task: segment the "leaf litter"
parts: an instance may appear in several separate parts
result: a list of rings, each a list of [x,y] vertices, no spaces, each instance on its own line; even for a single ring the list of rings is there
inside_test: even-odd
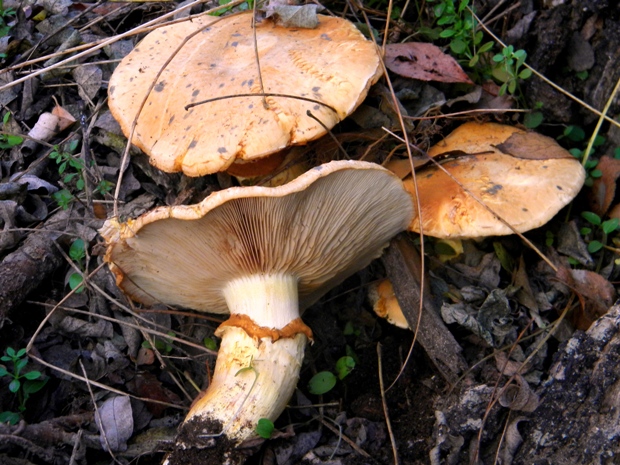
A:
[[[29,400],[24,426],[0,425],[0,434],[9,439],[0,446],[0,454],[12,463],[14,457],[34,463],[92,463],[96,460],[130,460],[142,454],[152,454],[149,463],[158,463],[174,436],[174,429],[199,388],[208,383],[213,361],[212,353],[201,348],[203,339],[212,337],[218,323],[173,313],[165,319],[153,318],[124,299],[107,272],[100,270],[101,244],[95,234],[114,201],[109,192],[91,192],[103,180],[115,183],[125,142],[102,108],[113,63],[128,52],[133,43],[130,38],[84,55],[77,66],[46,73],[0,92],[4,115],[10,110],[4,130],[27,140],[3,152],[0,162],[1,248],[0,282],[12,284],[1,291],[0,338],[3,348],[30,345],[30,362],[54,381]],[[560,221],[531,235],[561,271],[556,273],[512,237],[464,242],[464,252],[445,261],[435,260],[432,249],[438,241],[426,238],[428,299],[435,301],[468,369],[456,369],[463,381],[446,384],[445,371],[430,363],[417,346],[398,383],[386,394],[402,463],[464,463],[468,448],[479,432],[485,464],[493,449],[495,434],[507,425],[507,435],[500,454],[509,464],[531,440],[522,425],[538,424],[537,412],[561,398],[544,384],[557,385],[567,376],[578,347],[594,361],[594,348],[614,344],[607,311],[613,304],[618,271],[612,252],[601,254],[601,274],[580,231],[581,219],[563,226]],[[349,350],[362,359],[344,383],[320,399],[296,397],[299,410],[292,409],[276,426],[283,431],[296,423],[294,435],[263,444],[263,463],[352,463],[357,452],[343,437],[372,455],[374,463],[393,463],[382,412],[371,413],[378,396],[375,343],[383,344],[385,374],[397,377],[413,333],[391,327],[373,317],[363,289],[368,282],[391,272],[385,260],[346,283],[321,304],[328,316],[309,310],[308,318],[318,335],[303,377],[310,379],[310,371],[330,370],[334,361]],[[92,10],[89,4],[54,2],[18,8],[23,21],[16,24],[4,50],[13,64],[29,51],[28,59],[107,39],[113,32],[111,23],[123,29],[128,10],[109,3]],[[234,180],[224,175],[196,179],[162,173],[150,167],[144,156],[136,153],[123,179],[119,198],[122,215],[135,216],[158,204],[193,203]],[[472,90],[470,96],[444,84],[417,81],[429,67],[409,68],[406,75],[395,78],[399,110],[383,111],[373,94],[364,104],[388,117],[371,121],[367,127],[396,126],[398,111],[416,117],[437,116],[447,100],[453,105],[449,110],[474,108],[494,93],[492,84]],[[70,139],[79,140],[75,158],[91,157],[84,171],[89,180],[90,199],[77,192],[67,210],[60,210],[52,195],[62,189],[75,190],[75,180],[65,183],[48,157],[55,145],[62,149]],[[365,154],[378,163],[393,155],[392,140],[374,145],[349,126],[335,132],[353,156]],[[447,120],[410,120],[417,144],[428,147],[454,126]],[[617,175],[603,163],[600,193],[600,216],[612,205]],[[76,237],[83,238],[89,253],[83,264],[72,263],[65,252]],[[50,132],[29,134],[46,112],[53,113],[55,95],[66,113],[44,127]],[[144,4],[130,8],[134,18],[168,11],[167,6]],[[499,241],[518,267],[513,270],[503,269],[492,241]],[[85,277],[86,291],[78,294],[64,279],[77,269]],[[307,151],[313,163],[325,162],[320,140]],[[406,44],[408,59],[402,50],[387,60],[412,63],[411,43]],[[15,408],[12,396],[1,395],[0,412]],[[3,83],[10,83],[23,75],[16,69],[1,74]],[[455,74],[453,63],[430,72],[447,76]],[[496,384],[510,387],[491,405]],[[569,316],[561,323],[553,323],[570,303]],[[337,434],[320,425],[319,418],[331,423]],[[89,138],[75,138],[76,133],[87,131]],[[571,258],[583,268],[571,269]],[[106,21],[97,21],[105,7]],[[549,338],[547,329],[559,329]],[[571,294],[580,296],[572,306]],[[514,103],[503,97],[502,106]],[[192,344],[178,343],[181,336]],[[565,350],[557,346],[568,339]],[[519,414],[506,418],[507,410]],[[34,18],[43,11],[48,18]]]

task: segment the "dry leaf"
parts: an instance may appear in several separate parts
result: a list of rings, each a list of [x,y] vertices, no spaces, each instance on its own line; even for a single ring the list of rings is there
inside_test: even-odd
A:
[[[563,159],[575,159],[572,155],[558,144],[554,139],[534,132],[515,132],[504,142],[495,146],[500,151],[518,158],[536,160]]]
[[[96,413],[96,419],[97,425],[101,434],[100,439],[101,444],[104,450],[119,451],[123,451],[127,449],[127,440],[133,435],[133,420],[131,403],[128,396],[116,396],[105,401],[98,409]]]
[[[498,400],[501,405],[510,409],[528,412],[534,412],[540,403],[539,397],[532,391],[527,382],[521,375],[515,375],[516,384],[510,384],[504,388]]]
[[[267,18],[272,18],[278,26],[292,28],[306,28],[313,29],[318,26],[318,21],[317,12],[324,8],[315,4],[308,4],[306,5],[285,5],[267,6],[265,10]]]
[[[594,179],[594,181],[588,197],[591,210],[602,217],[609,209],[614,199],[616,191],[616,183],[620,175],[620,160],[607,156],[602,156],[597,166],[602,173],[601,177]]]
[[[466,74],[458,64],[455,59],[446,54],[438,47],[429,43],[409,42],[400,44],[388,44],[385,49],[385,64],[388,69],[402,76],[425,81],[454,82],[473,84]]]
[[[103,73],[100,67],[93,65],[80,65],[74,69],[72,73],[75,80],[78,85],[78,93],[83,100],[90,103],[101,87]]]

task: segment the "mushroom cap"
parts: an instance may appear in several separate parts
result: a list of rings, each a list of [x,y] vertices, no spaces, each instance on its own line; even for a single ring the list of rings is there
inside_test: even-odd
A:
[[[228,313],[222,289],[233,279],[258,274],[289,274],[297,279],[301,310],[309,306],[328,290],[378,257],[392,236],[407,228],[413,214],[411,199],[398,178],[387,170],[373,163],[354,161],[335,161],[314,168],[287,184],[277,187],[234,187],[213,193],[197,205],[160,207],[124,224],[109,219],[100,232],[108,244],[105,260],[115,275],[119,286],[133,299],[151,305],[158,302],[216,313]]]
[[[431,148],[428,153],[433,157],[450,152],[460,152],[466,154],[441,163],[444,168],[472,193],[467,192],[445,173],[434,165],[416,172],[421,208],[422,227],[424,234],[441,238],[474,238],[515,233],[474,198],[472,194],[517,231],[524,232],[541,226],[547,222],[577,195],[585,181],[585,171],[579,162],[552,139],[538,134],[528,133],[513,127],[492,123],[467,123],[460,126],[442,141]],[[415,215],[410,226],[413,231],[420,232],[419,215]],[[410,178],[404,181],[406,187],[415,198],[413,182]],[[515,142],[525,142],[526,146],[516,147]],[[537,159],[543,156],[554,157],[547,159]]]
[[[320,136],[355,110],[365,97],[369,88],[381,75],[380,60],[374,43],[369,41],[348,20],[320,15],[318,28],[312,29],[280,27],[267,20],[256,27],[256,40],[265,93],[283,94],[316,100],[306,101],[289,97],[267,97],[268,109],[263,106],[251,23],[252,12],[219,18],[207,16],[157,29],[149,34],[119,64],[109,82],[109,108],[127,136],[148,90],[160,70],[188,36],[204,28],[185,43],[160,75],[139,116],[132,142],[149,155],[153,165],[166,172],[182,171],[192,177],[226,170],[237,158],[247,161],[259,159],[291,145],[303,144]],[[219,97],[224,97],[186,110],[185,105]],[[307,115],[308,111],[324,125]],[[240,94],[258,94],[254,96],[235,96]]]

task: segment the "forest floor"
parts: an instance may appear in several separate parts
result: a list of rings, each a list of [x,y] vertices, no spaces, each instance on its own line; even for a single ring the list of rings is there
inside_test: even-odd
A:
[[[304,146],[308,166],[346,157],[382,163],[391,158],[408,158],[404,146],[381,128],[403,135],[398,113],[406,115],[404,128],[411,142],[425,152],[464,122],[499,123],[543,133],[586,164],[586,184],[575,199],[547,224],[524,234],[539,253],[516,234],[450,242],[425,236],[424,270],[419,271],[420,236],[410,231],[397,236],[381,259],[344,281],[305,312],[302,319],[314,332],[314,344],[308,346],[297,389],[272,438],[251,446],[238,463],[259,464],[611,464],[620,462],[620,308],[615,306],[620,272],[620,212],[614,190],[620,173],[620,47],[620,7],[607,0],[472,1],[477,17],[445,0],[394,3],[386,43],[432,43],[439,46],[432,70],[419,61],[386,55],[389,80],[382,78],[357,111],[324,137]],[[164,15],[180,19],[218,6],[208,2],[120,2],[3,0],[0,4],[0,113],[4,119],[0,139],[0,371],[0,462],[6,465],[142,463],[158,464],[173,446],[177,428],[201,387],[206,387],[215,362],[216,328],[225,318],[193,314],[189,309],[134,304],[122,294],[103,260],[106,245],[98,232],[108,217],[133,218],[157,206],[191,204],[241,181],[226,173],[195,177],[161,172],[134,146],[128,165],[122,163],[127,141],[107,107],[108,83],[117,64],[147,33],[141,26]],[[395,327],[374,314],[368,288],[389,276],[411,328],[418,324],[416,294],[422,275],[426,284],[420,332]],[[379,40],[384,38],[388,4],[382,0],[363,6],[353,2],[329,2],[328,13],[372,26]],[[343,356],[355,366],[322,395],[311,394],[315,373],[336,371]]]

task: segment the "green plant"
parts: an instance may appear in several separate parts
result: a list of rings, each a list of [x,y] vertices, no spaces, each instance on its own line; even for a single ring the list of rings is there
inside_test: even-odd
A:
[[[493,61],[495,65],[492,70],[493,77],[502,83],[499,91],[500,95],[511,94],[515,94],[519,80],[528,79],[532,73],[529,68],[523,68],[527,54],[524,50],[514,50],[514,46],[510,45],[503,48],[501,52],[493,56]]]
[[[84,263],[86,255],[86,246],[83,240],[78,238],[72,242],[69,251],[69,256],[80,268],[83,272],[85,270]],[[83,292],[85,288],[83,284],[83,274],[75,272],[70,275],[68,284],[71,289],[78,293]]]
[[[0,37],[4,37],[7,36],[10,30],[13,26],[9,24],[10,18],[15,16],[16,12],[13,8],[9,8],[5,9],[4,7],[3,0],[0,0]],[[3,58],[7,55],[3,54],[0,55]]]
[[[592,144],[592,148],[588,151],[587,149],[586,137],[586,133],[581,127],[574,125],[569,125],[564,130],[562,135],[557,139],[559,140],[566,139],[571,142],[578,142],[586,145],[583,149],[575,147],[568,150],[576,158],[582,161],[585,159],[584,167],[587,174],[584,184],[589,187],[593,186],[594,179],[599,178],[603,175],[601,170],[597,168],[599,161],[590,157],[594,152],[595,148],[600,146],[605,143],[605,138],[597,134]]]
[[[10,149],[22,143],[24,139],[20,136],[9,134],[0,134],[0,149],[7,150],[5,149]],[[2,120],[3,122],[3,127],[6,127],[11,116],[11,112],[7,111],[4,115]],[[0,0],[0,10],[1,6],[2,0]]]
[[[275,428],[274,423],[270,420],[266,418],[262,418],[258,420],[257,425],[255,429],[256,433],[261,437],[265,439],[269,439],[272,435]]]
[[[172,339],[167,338],[163,338],[153,337],[152,339],[156,349],[161,352],[163,352],[168,355],[174,348]],[[153,347],[149,341],[147,340],[142,342],[141,347],[149,349],[153,349]],[[174,337],[175,333],[170,330],[167,334],[170,336]]]
[[[612,218],[603,222],[601,217],[593,212],[585,211],[581,213],[582,218],[588,222],[590,226],[585,226],[580,229],[580,233],[583,235],[587,242],[587,248],[590,253],[596,253],[605,247],[607,243],[608,237],[613,232],[618,230],[620,225],[618,218]]]
[[[85,189],[86,183],[86,167],[83,161],[73,154],[78,147],[78,141],[74,140],[62,149],[58,146],[54,146],[49,158],[55,161],[58,166],[58,174],[62,176],[62,182],[68,187],[72,187],[75,192],[81,192]],[[64,188],[52,194],[53,198],[62,209],[67,209],[75,197],[71,190]],[[95,193],[102,195],[108,194],[111,190],[114,184],[102,178],[93,189]]]
[[[452,53],[463,61],[471,68],[477,65],[484,54],[492,49],[494,44],[492,41],[482,44],[483,36],[483,32],[476,29],[476,22],[474,17],[469,8],[470,0],[464,0],[456,1],[454,0],[429,0],[429,3],[434,3],[433,8],[433,13],[435,17],[435,24],[440,27],[432,30],[431,34],[427,34],[433,39],[449,39],[449,47]]]
[[[8,388],[10,392],[17,395],[19,412],[7,411],[0,413],[0,423],[6,423],[15,424],[20,421],[21,415],[26,409],[26,403],[30,396],[43,388],[47,381],[43,376],[41,372],[36,370],[24,371],[28,361],[25,347],[16,352],[13,348],[10,347],[5,350],[5,355],[0,358],[1,362],[10,362],[13,370],[9,371],[5,366],[0,366],[0,377],[7,377],[11,379]]]
[[[311,394],[320,395],[327,393],[336,385],[338,379],[343,380],[354,368],[356,363],[352,356],[347,355],[340,358],[336,363],[336,375],[330,371],[322,371],[315,374],[310,380],[308,384],[308,389]]]

